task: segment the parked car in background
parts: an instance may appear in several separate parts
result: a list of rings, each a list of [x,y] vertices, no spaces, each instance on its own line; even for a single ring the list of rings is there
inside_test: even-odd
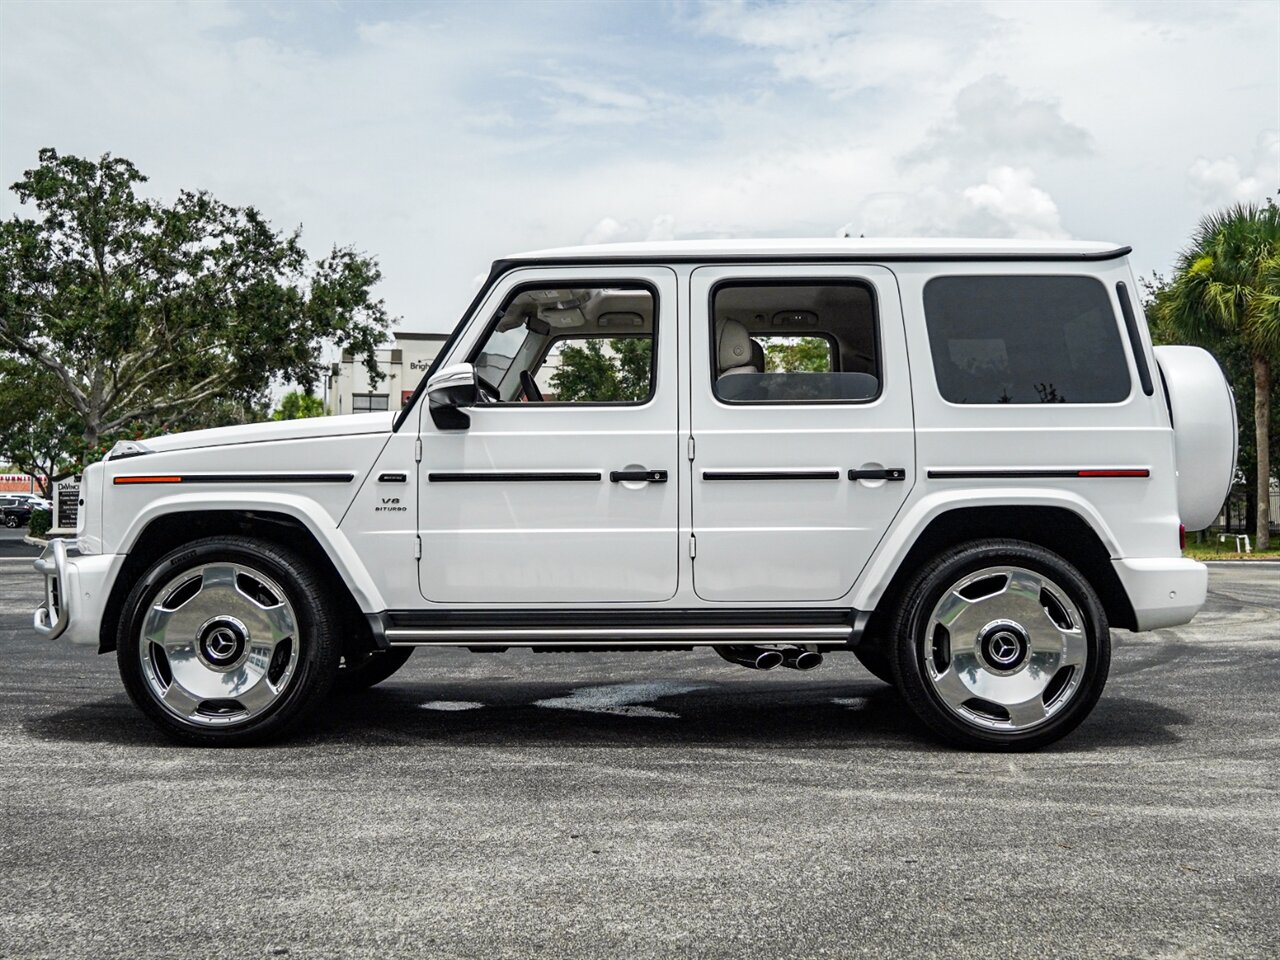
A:
[[[41,509],[51,511],[53,506],[51,501],[34,494],[28,493],[11,493],[3,495],[3,498],[20,500],[26,502],[31,505],[33,509]]]
[[[1144,631],[1190,622],[1206,599],[1207,567],[1181,555],[1182,526],[1203,528],[1218,513],[1234,473],[1236,431],[1231,393],[1214,358],[1196,347],[1151,347],[1126,247],[1086,242],[830,240],[625,244],[552,251],[501,259],[403,411],[239,426],[123,442],[84,472],[76,541],[54,540],[37,564],[48,585],[34,628],[113,652],[132,700],[170,736],[193,743],[229,744],[268,739],[318,708],[334,685],[357,687],[386,679],[417,649],[596,651],[710,649],[738,667],[809,669],[842,651],[900,690],[907,705],[941,738],[973,749],[1030,749],[1071,732],[1092,710],[1108,677],[1112,630]]]
[[[27,526],[36,507],[28,500],[10,496],[0,497],[0,524],[9,528],[15,528]]]

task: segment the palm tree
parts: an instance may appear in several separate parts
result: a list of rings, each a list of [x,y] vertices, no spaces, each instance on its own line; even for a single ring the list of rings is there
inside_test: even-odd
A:
[[[1238,204],[1204,217],[1193,235],[1190,247],[1181,253],[1169,294],[1160,298],[1159,309],[1167,327],[1193,341],[1208,345],[1228,338],[1243,347],[1252,360],[1257,454],[1257,548],[1269,548],[1270,416],[1273,367],[1280,361],[1280,210],[1270,199],[1265,206]]]

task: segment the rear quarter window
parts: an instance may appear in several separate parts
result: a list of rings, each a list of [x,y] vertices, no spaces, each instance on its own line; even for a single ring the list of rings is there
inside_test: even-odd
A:
[[[1104,285],[1094,278],[1058,276],[956,276],[932,278],[924,288],[924,310],[938,390],[946,401],[961,404],[1114,403],[1127,399],[1131,391],[1130,376],[1117,320]]]

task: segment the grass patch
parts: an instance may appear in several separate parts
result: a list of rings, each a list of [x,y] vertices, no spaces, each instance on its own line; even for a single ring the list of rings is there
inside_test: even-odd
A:
[[[1268,551],[1243,553],[1237,551],[1235,536],[1229,536],[1225,542],[1220,542],[1215,534],[1202,543],[1189,542],[1183,555],[1200,561],[1217,560],[1253,560],[1280,559],[1280,546],[1276,545],[1276,539],[1273,535],[1273,545]]]

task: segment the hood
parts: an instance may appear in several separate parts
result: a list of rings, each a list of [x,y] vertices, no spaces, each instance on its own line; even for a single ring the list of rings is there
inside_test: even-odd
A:
[[[390,433],[396,414],[391,412],[320,417],[240,425],[170,434],[145,439],[140,443],[151,452],[160,452],[273,441],[384,433]]]

